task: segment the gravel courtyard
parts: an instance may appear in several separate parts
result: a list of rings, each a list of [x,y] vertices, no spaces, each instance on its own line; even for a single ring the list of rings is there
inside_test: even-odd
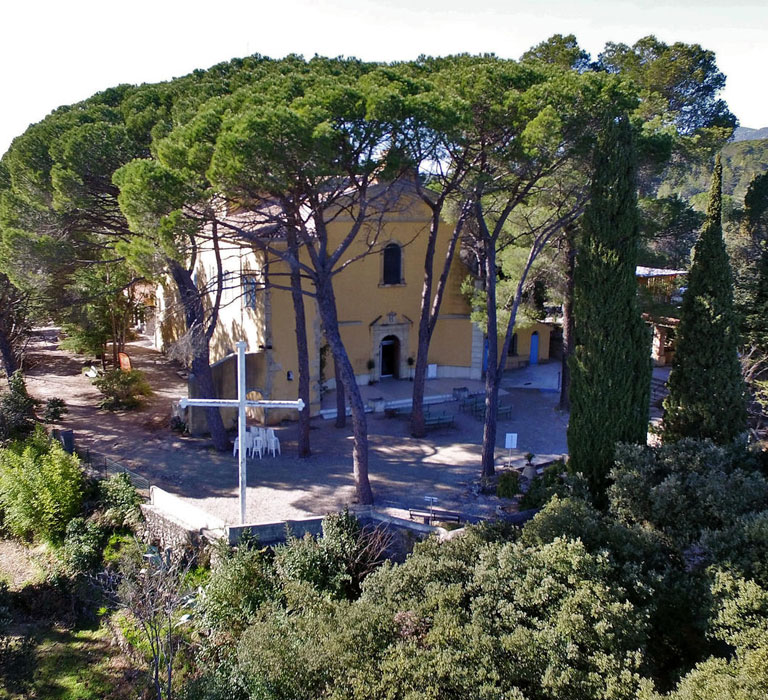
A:
[[[37,330],[29,352],[28,390],[40,400],[56,395],[66,401],[69,411],[58,427],[73,429],[78,450],[89,450],[96,466],[108,456],[151,482],[232,525],[239,521],[237,459],[230,453],[216,453],[205,439],[180,436],[167,429],[171,402],[186,394],[186,384],[172,363],[141,340],[127,348],[134,368],[144,371],[155,393],[140,411],[112,413],[98,409],[99,394],[80,370],[86,360],[58,349],[56,329]],[[455,427],[432,430],[424,440],[409,436],[407,419],[368,414],[370,445],[370,477],[377,507],[423,507],[425,494],[438,497],[437,507],[477,516],[493,514],[494,501],[476,493],[480,469],[481,421],[459,412],[457,402],[446,402],[438,409],[455,414]],[[311,435],[312,456],[301,460],[296,455],[296,425],[288,422],[276,428],[282,447],[282,456],[248,460],[248,522],[261,523],[319,515],[340,509],[354,501],[351,428],[335,429],[333,421],[314,418]],[[513,373],[504,383],[502,403],[513,405],[511,419],[498,422],[497,465],[506,463],[505,432],[518,432],[518,448],[511,454],[515,464],[524,463],[524,453],[533,452],[538,463],[566,453],[567,416],[556,410],[558,391],[516,387],[537,385],[527,374]],[[467,386],[471,391],[482,389],[481,383],[462,380],[429,380],[427,395],[450,393],[453,385]],[[387,388],[386,383],[364,389],[377,395],[408,392],[408,381]],[[551,385],[556,366],[543,367],[546,384]]]

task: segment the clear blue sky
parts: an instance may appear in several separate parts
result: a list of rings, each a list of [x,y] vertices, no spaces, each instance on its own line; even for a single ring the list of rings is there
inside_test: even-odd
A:
[[[356,56],[365,60],[388,61],[410,59],[422,54],[436,55],[489,52],[517,59],[525,50],[556,33],[575,34],[581,46],[595,57],[607,41],[630,43],[650,33],[664,41],[697,43],[716,52],[718,66],[729,78],[723,96],[744,127],[768,127],[768,94],[764,79],[768,58],[768,1],[764,0],[644,0],[525,0],[268,0],[134,0],[125,3],[106,0],[9,0],[0,11],[0,153],[6,151],[12,139],[60,105],[74,103],[112,85],[161,81],[235,57],[256,53],[279,58],[289,53]]]

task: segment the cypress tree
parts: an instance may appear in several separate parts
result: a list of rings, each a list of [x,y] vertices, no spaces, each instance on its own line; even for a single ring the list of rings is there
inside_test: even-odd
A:
[[[628,119],[622,118],[607,123],[595,147],[590,203],[584,213],[576,260],[573,307],[575,347],[571,363],[571,410],[568,435],[571,468],[585,474],[597,503],[604,501],[607,476],[613,465],[616,443],[645,443],[647,434],[651,365],[649,332],[641,317],[637,301],[636,265],[639,235],[635,176],[636,162],[633,134]]]
[[[742,224],[742,236],[760,251],[755,260],[751,261],[736,284],[736,294],[741,297],[742,307],[735,303],[737,315],[742,317],[741,337],[744,345],[757,348],[764,354],[768,354],[768,172],[754,177],[748,188],[744,203],[744,214]]]
[[[746,429],[746,397],[739,359],[737,322],[733,308],[733,287],[731,270],[722,233],[722,166],[718,155],[714,170],[706,218],[699,238],[694,248],[687,289],[683,297],[675,358],[669,380],[670,393],[665,401],[663,438],[666,443],[686,437],[709,438],[721,445],[730,442]]]

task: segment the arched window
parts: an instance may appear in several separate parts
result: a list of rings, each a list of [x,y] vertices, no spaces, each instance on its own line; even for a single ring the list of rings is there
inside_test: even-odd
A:
[[[395,243],[390,243],[384,248],[383,255],[383,284],[401,284],[402,280],[401,273],[402,254],[400,246]]]

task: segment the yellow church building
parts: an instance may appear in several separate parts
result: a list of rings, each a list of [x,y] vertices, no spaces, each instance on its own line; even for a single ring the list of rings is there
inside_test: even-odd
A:
[[[353,261],[333,278],[341,335],[359,384],[385,380],[409,379],[415,361],[425,258],[431,211],[412,188],[400,187],[396,203],[378,220],[375,238],[363,231],[347,254]],[[236,396],[234,349],[237,340],[247,341],[247,384],[250,398],[296,398],[298,390],[298,368],[295,317],[286,264],[248,241],[230,239],[219,246],[224,280],[218,323],[210,346],[214,375],[221,399]],[[484,333],[470,319],[470,307],[460,288],[470,273],[457,253],[452,261],[448,282],[429,350],[428,378],[482,379],[484,367]],[[305,280],[305,310],[310,362],[310,415],[320,412],[322,392],[334,389],[333,359],[323,337],[318,309]],[[549,326],[542,324],[517,329],[507,366],[519,366],[523,360],[546,361],[549,356]],[[156,300],[155,345],[165,349],[178,338],[183,327],[173,296],[161,285]],[[201,289],[217,276],[213,250],[203,248],[199,256],[197,283]],[[439,276],[453,227],[448,222],[440,226],[435,257],[435,280]],[[329,241],[339,240],[350,229],[342,214],[328,226]],[[292,415],[270,409],[268,420],[272,424]],[[203,429],[202,413],[191,420],[191,432]],[[224,408],[225,425],[232,425],[235,411]],[[190,398],[195,396],[194,380],[190,382]],[[258,420],[263,418],[258,409],[251,409]]]

